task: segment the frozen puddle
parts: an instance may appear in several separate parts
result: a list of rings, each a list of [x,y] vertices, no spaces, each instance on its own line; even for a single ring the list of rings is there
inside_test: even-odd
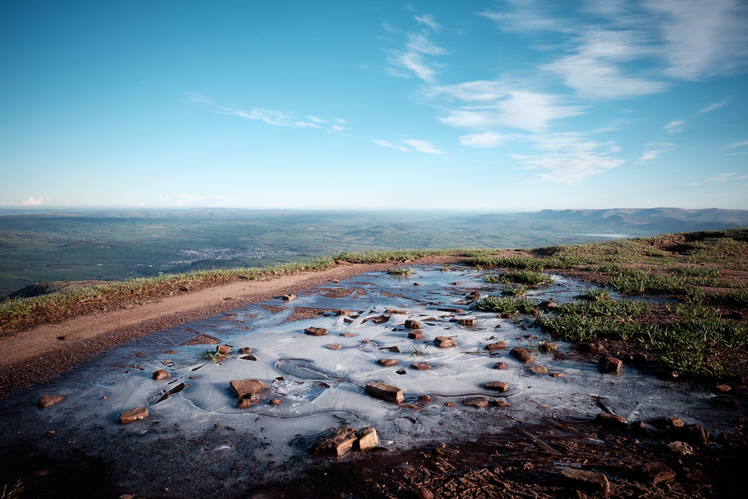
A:
[[[601,411],[594,398],[600,396],[611,410],[631,420],[674,415],[710,428],[712,414],[709,394],[662,382],[627,367],[621,376],[601,375],[593,361],[555,360],[553,354],[534,353],[535,363],[563,376],[535,375],[507,353],[514,346],[532,347],[548,336],[531,326],[530,320],[499,319],[496,314],[472,311],[464,299],[468,293],[499,294],[501,286],[484,282],[480,271],[455,266],[447,270],[423,265],[405,279],[382,273],[358,276],[286,302],[280,298],[166,330],[107,353],[50,386],[22,393],[3,403],[0,418],[9,445],[32,441],[42,451],[64,455],[70,448],[116,463],[115,476],[121,485],[148,494],[178,479],[183,484],[220,482],[222,487],[245,487],[275,471],[280,474],[315,461],[306,450],[321,434],[344,425],[359,429],[370,425],[378,431],[382,447],[395,450],[438,441],[473,439],[518,422],[532,422],[544,418],[592,417]],[[260,402],[247,409],[239,409],[229,384],[231,380],[258,379],[270,386]],[[567,302],[590,286],[556,276],[556,283],[530,292],[531,299]],[[364,386],[374,380],[402,388],[406,404],[414,404],[422,394],[432,398],[418,410],[366,396]],[[209,336],[234,347],[230,358],[217,364],[200,357],[217,345],[189,344],[198,335]],[[476,395],[505,399],[511,406],[476,409],[461,405],[464,398]],[[148,407],[148,419],[128,425],[117,424],[118,414],[137,405]],[[65,401],[43,410],[34,409],[33,402],[44,392],[62,395]],[[422,323],[423,340],[409,340],[406,318]],[[432,340],[438,336],[454,337],[457,348],[438,349]],[[510,388],[502,394],[482,388],[487,381],[505,381]],[[491,356],[485,345],[504,340],[510,348]],[[294,313],[312,310],[326,309],[320,315],[296,321]],[[327,336],[312,336],[303,332],[308,327],[327,328]],[[172,378],[161,381],[152,380],[153,372],[166,369]],[[428,362],[431,370],[415,370],[413,362]],[[475,326],[460,326],[460,318],[475,318]],[[398,364],[384,368],[378,361],[387,357]],[[251,357],[237,353],[241,347],[251,347]],[[492,368],[499,361],[509,365],[504,371]],[[269,405],[269,399],[281,399],[281,405]],[[337,315],[339,310],[351,311],[349,315]],[[569,350],[562,342],[558,349]]]

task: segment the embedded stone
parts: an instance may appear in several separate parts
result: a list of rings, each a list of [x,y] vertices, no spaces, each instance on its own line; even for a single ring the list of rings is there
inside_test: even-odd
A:
[[[327,345],[326,348],[332,350],[337,350],[341,349],[342,346],[339,344],[329,344],[331,345]]]
[[[500,342],[496,342],[488,344],[487,344],[485,348],[491,352],[491,353],[497,350],[501,350],[509,348],[508,347],[507,343],[503,341],[498,341]]]
[[[607,496],[610,492],[610,484],[607,476],[603,473],[573,468],[566,468],[561,471],[562,475],[575,486],[587,489],[595,492],[599,492]]]
[[[225,345],[221,345],[217,346],[216,351],[219,355],[224,356],[228,356],[231,352],[232,347],[224,344]]]
[[[424,335],[422,330],[413,330],[408,333],[408,338],[411,339],[423,339]]]
[[[119,415],[119,422],[122,424],[129,424],[135,421],[145,419],[148,415],[148,411],[146,407],[140,406],[128,410]]]
[[[313,454],[318,456],[341,457],[351,451],[357,438],[354,428],[339,428],[333,435],[321,438],[309,449]]]
[[[165,370],[156,370],[152,375],[152,379],[157,380],[162,380],[169,379],[171,376],[169,372]]]
[[[35,405],[40,409],[43,409],[51,406],[63,401],[63,397],[58,395],[43,395],[36,401]]]
[[[666,481],[675,478],[676,474],[673,470],[664,464],[659,462],[651,462],[642,466],[641,471],[645,477],[654,483],[658,483],[662,481]]]
[[[418,404],[426,404],[432,402],[432,398],[428,395],[423,395],[419,396],[416,402]]]
[[[239,353],[242,354],[251,354],[253,351],[251,347],[243,347],[239,349]]]
[[[499,362],[493,365],[493,367],[494,369],[501,370],[507,369],[509,367],[508,364],[507,364],[503,362]]]
[[[327,330],[326,328],[316,327],[309,327],[304,330],[305,334],[313,336],[322,336],[327,335]]]
[[[250,379],[248,380],[234,380],[230,381],[230,386],[231,388],[239,399],[251,398],[261,392],[266,386],[264,382],[254,379]]]
[[[547,374],[548,372],[547,368],[543,366],[531,366],[527,368],[530,372],[537,375],[542,374]]]
[[[443,336],[439,336],[434,339],[435,345],[439,348],[449,348],[457,346],[455,339],[451,337]]]
[[[475,326],[476,324],[476,319],[472,318],[464,318],[458,320],[458,324],[462,326]]]
[[[489,399],[485,397],[475,396],[473,397],[469,397],[462,400],[462,404],[469,407],[484,408],[489,407]]]
[[[598,366],[599,370],[603,373],[618,374],[622,372],[623,364],[622,360],[611,356],[604,356],[599,359]]]
[[[389,367],[398,364],[398,361],[394,359],[384,358],[385,359],[380,359],[379,358],[378,363],[385,367]]]
[[[622,416],[606,413],[598,413],[595,419],[596,423],[602,426],[615,427],[622,427],[628,424],[627,420]]]
[[[422,329],[423,327],[421,323],[417,321],[411,319],[407,319],[404,323],[404,327],[410,329]]]
[[[687,443],[679,441],[674,441],[667,445],[669,450],[675,454],[683,456],[690,455],[694,454],[693,448]]]
[[[286,294],[288,295],[283,295],[282,298],[283,301],[291,301],[295,299],[296,297],[296,295],[290,294]]]
[[[534,357],[531,354],[526,348],[520,347],[515,347],[510,351],[510,355],[511,355],[524,364],[528,364],[534,361]]]
[[[411,364],[411,368],[418,370],[431,370],[431,365],[426,362],[415,362]]]
[[[280,405],[282,404],[282,400],[277,398],[276,398],[269,400],[268,404],[269,403],[271,405],[276,405],[274,406]]]
[[[485,389],[501,392],[506,392],[508,388],[508,383],[501,381],[491,381],[484,384]]]
[[[379,445],[379,440],[378,435],[376,431],[373,427],[366,427],[356,432],[357,442],[359,450],[366,451],[376,447]]]
[[[366,393],[376,398],[390,402],[399,403],[403,402],[404,396],[402,390],[394,386],[385,384],[380,382],[371,382],[366,385],[365,390]]]

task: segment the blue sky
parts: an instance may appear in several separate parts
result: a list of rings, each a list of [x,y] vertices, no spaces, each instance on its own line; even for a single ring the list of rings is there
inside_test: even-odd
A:
[[[528,1],[216,1],[5,1],[0,4],[0,207],[205,207],[360,209],[453,209],[475,211],[535,211],[540,209],[637,207],[748,208],[748,4],[741,0],[688,0],[536,2]]]

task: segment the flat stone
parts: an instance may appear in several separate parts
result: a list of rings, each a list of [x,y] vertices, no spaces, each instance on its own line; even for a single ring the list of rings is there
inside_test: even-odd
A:
[[[547,374],[548,372],[547,368],[543,366],[531,366],[527,369],[532,373],[538,375],[543,374]]]
[[[383,359],[379,359],[377,362],[383,366],[388,367],[398,364],[398,361],[394,359],[385,358]]]
[[[651,422],[654,426],[660,429],[667,430],[672,430],[677,428],[681,428],[685,427],[685,423],[681,418],[675,417],[663,417],[655,419]]]
[[[489,407],[490,403],[488,398],[477,396],[469,397],[462,400],[462,404],[469,407],[484,408]]]
[[[313,336],[323,336],[328,334],[326,328],[316,327],[309,327],[304,330],[305,334]]]
[[[493,365],[493,369],[502,370],[506,369],[510,366],[509,365],[503,362],[499,362]]]
[[[408,333],[408,338],[411,339],[423,339],[424,335],[422,330],[413,330]]]
[[[280,405],[282,404],[282,400],[277,398],[276,398],[269,400],[268,404],[269,403],[271,405],[276,405],[274,406]]]
[[[508,347],[507,343],[503,341],[498,341],[500,342],[496,342],[488,344],[487,344],[485,348],[491,352],[493,352],[497,350],[503,350],[508,348]]]
[[[458,320],[458,324],[462,326],[475,326],[476,324],[476,319],[472,318],[463,318]]]
[[[313,454],[318,456],[341,457],[351,451],[357,438],[354,428],[339,428],[333,435],[321,438],[309,449]]]
[[[511,355],[524,364],[528,364],[534,361],[534,357],[531,354],[526,348],[520,347],[515,347],[510,351],[510,355]]]
[[[602,373],[617,374],[621,373],[623,368],[623,363],[620,359],[610,356],[604,356],[600,358],[598,364],[598,368]]]
[[[421,395],[423,396],[419,396],[416,402],[418,404],[426,404],[432,402],[432,397],[428,395]]]
[[[497,407],[502,408],[511,407],[511,403],[503,399],[494,399],[493,402]]]
[[[254,379],[250,379],[246,380],[234,380],[230,381],[230,386],[239,399],[250,398],[261,392],[266,386],[264,382]]]
[[[402,390],[394,386],[385,384],[380,382],[369,382],[365,388],[365,392],[371,396],[390,402],[399,403],[403,402],[404,396]]]
[[[434,343],[437,347],[442,348],[451,348],[457,346],[455,339],[451,337],[443,336],[439,336],[434,339]]]
[[[251,354],[253,351],[251,347],[243,347],[239,349],[239,354]]]
[[[481,298],[481,294],[479,291],[475,291],[466,295],[466,299],[473,301],[476,301],[480,299]]]
[[[248,397],[249,398],[244,398],[239,400],[236,405],[237,408],[244,409],[249,408],[253,405],[253,401],[252,399]]]
[[[607,495],[610,493],[610,484],[607,476],[603,473],[573,468],[566,468],[561,471],[561,474],[576,487],[580,487]]]
[[[217,346],[216,351],[219,355],[226,356],[227,356],[231,353],[232,347],[224,344],[225,345],[221,345]]]
[[[339,344],[330,344],[325,346],[327,347],[325,348],[332,350],[337,350],[341,349],[342,346]]]
[[[415,362],[411,364],[411,368],[418,370],[431,370],[431,365],[426,362]]]
[[[423,408],[419,405],[415,404],[405,403],[406,404],[401,404],[400,407],[408,409],[414,411],[418,412],[422,410]]]
[[[676,474],[673,470],[664,464],[659,462],[650,462],[642,466],[641,471],[646,478],[654,483],[657,483],[675,478]]]
[[[407,319],[404,323],[404,327],[410,329],[422,329],[423,327],[421,323],[417,321],[411,319]]]
[[[355,335],[355,333],[346,332],[344,333],[340,333],[340,336],[343,337],[354,337]]]
[[[119,422],[122,424],[129,424],[135,421],[145,419],[148,415],[148,411],[146,407],[140,406],[128,410],[119,415]]]
[[[501,381],[491,381],[484,384],[485,389],[501,392],[506,392],[508,388],[508,383]]]
[[[41,395],[35,404],[39,409],[43,409],[51,406],[63,401],[63,397],[58,395]]]
[[[357,442],[358,448],[362,451],[366,451],[374,448],[379,446],[379,440],[378,435],[376,431],[373,427],[366,427],[356,432]]]
[[[690,455],[694,454],[693,448],[687,443],[679,441],[674,441],[667,445],[669,450],[675,454],[682,456]]]
[[[595,419],[596,423],[602,426],[615,427],[622,427],[627,426],[628,422],[624,417],[617,415],[606,413],[598,413]]]
[[[171,376],[169,372],[165,370],[156,370],[152,375],[152,379],[157,380],[162,380],[169,379]]]

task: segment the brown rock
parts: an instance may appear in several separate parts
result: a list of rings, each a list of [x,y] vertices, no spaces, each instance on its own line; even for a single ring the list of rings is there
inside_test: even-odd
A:
[[[309,327],[304,330],[305,334],[313,336],[323,336],[328,334],[326,328],[316,327]]]
[[[494,399],[493,402],[497,407],[502,408],[511,407],[511,404],[507,401],[503,399]]]
[[[677,430],[678,437],[691,444],[697,446],[706,446],[709,440],[709,430],[697,424],[691,424]]]
[[[455,339],[451,337],[443,336],[439,336],[434,339],[434,344],[439,348],[451,348],[457,346]]]
[[[119,419],[120,424],[129,424],[135,421],[145,419],[148,415],[148,411],[146,407],[141,406],[130,409],[120,414]]]
[[[431,370],[431,365],[426,362],[415,362],[411,364],[411,368],[418,370]]]
[[[673,470],[664,464],[659,462],[651,462],[642,466],[641,471],[645,478],[655,483],[657,483],[675,478],[676,474]]]
[[[557,351],[558,349],[557,343],[553,342],[541,342],[538,346],[538,351],[542,353],[549,353]]]
[[[538,375],[543,374],[547,374],[548,372],[547,368],[543,366],[531,366],[527,369],[532,373]]]
[[[715,386],[715,391],[719,392],[726,393],[732,390],[732,389],[729,385],[725,384],[720,384]]]
[[[535,358],[531,354],[526,348],[520,347],[515,347],[510,351],[510,355],[511,355],[521,362],[527,364],[533,362]]]
[[[344,333],[340,333],[340,336],[343,337],[354,337],[355,335],[355,333],[345,332]]]
[[[365,390],[366,393],[376,398],[395,403],[401,403],[404,397],[402,390],[394,386],[378,382],[371,382],[366,385]]]
[[[667,445],[669,450],[673,453],[681,456],[692,455],[694,452],[692,447],[687,443],[679,441],[674,441]]]
[[[379,445],[379,440],[378,435],[376,431],[373,427],[366,427],[356,432],[357,442],[359,450],[366,451],[374,448]]]
[[[269,400],[269,402],[270,405],[276,405],[274,406],[280,405],[282,404],[282,400],[277,398],[276,398]],[[245,400],[247,399],[242,399]]]
[[[410,329],[422,329],[423,327],[421,323],[417,321],[411,319],[407,319],[404,323],[404,327]]]
[[[493,352],[497,350],[503,350],[508,348],[508,345],[503,341],[498,341],[500,342],[496,342],[488,344],[487,344],[485,348],[491,352]]]
[[[253,379],[247,380],[233,380],[230,382],[230,386],[238,398],[242,399],[246,398],[250,398],[257,395],[259,393],[266,387],[265,383],[259,380]]]
[[[414,411],[418,412],[422,410],[423,409],[420,405],[408,403],[405,403],[400,405],[400,407]]]
[[[508,364],[501,362],[499,362],[493,365],[493,367],[494,369],[501,370],[507,369],[509,367]]]
[[[40,409],[43,409],[51,406],[63,401],[63,397],[56,395],[43,395],[36,401],[35,405]]]
[[[350,315],[350,311],[346,310],[338,310],[337,313],[338,316],[348,316]]]
[[[389,367],[398,364],[398,361],[394,359],[385,358],[383,359],[379,359],[378,361],[382,366]]]
[[[217,346],[216,351],[219,355],[224,356],[228,356],[231,352],[232,347],[224,344],[225,345],[221,345]]]
[[[552,372],[554,373],[550,373],[550,376],[555,378],[565,376],[565,373],[563,372]]]
[[[237,408],[242,409],[250,408],[253,404],[253,400],[249,397],[248,398],[244,398],[239,400],[236,405]]]
[[[157,370],[152,374],[152,378],[155,380],[162,380],[169,379],[171,376],[169,372],[165,370]]]
[[[479,291],[475,291],[466,295],[466,299],[473,301],[476,301],[480,299],[481,298],[481,294]]]
[[[325,346],[327,347],[325,348],[332,350],[337,350],[341,349],[342,346],[339,344],[330,344]]]
[[[239,353],[242,354],[251,354],[253,351],[251,347],[243,347],[239,349]]]
[[[283,295],[282,298],[283,301],[291,301],[295,299],[296,297],[296,295],[290,294],[286,294],[288,295]]]
[[[424,335],[422,330],[413,330],[408,333],[408,338],[411,339],[423,339]]]
[[[627,426],[628,422],[624,417],[617,415],[606,413],[598,413],[595,419],[596,423],[602,426],[615,427],[622,427]]]
[[[312,446],[310,450],[314,455],[334,457],[340,457],[351,451],[357,439],[355,429],[346,427],[337,430],[333,435],[321,438]]]
[[[475,326],[476,324],[476,319],[472,318],[464,318],[458,320],[458,324],[462,326]]]
[[[432,398],[428,395],[421,395],[423,396],[419,396],[416,402],[419,404],[427,404],[431,402],[432,402]]]
[[[484,384],[485,389],[501,392],[506,392],[508,388],[508,383],[501,381],[491,381]]]
[[[651,422],[654,426],[660,429],[667,430],[673,430],[677,428],[683,428],[685,425],[684,421],[680,418],[674,417],[664,417],[655,419]]]
[[[622,373],[623,363],[620,359],[610,356],[604,356],[599,359],[598,366],[599,370],[603,373],[617,374]]]
[[[473,396],[462,400],[462,404],[469,407],[484,408],[489,407],[489,399],[485,397],[477,396]]]
[[[418,499],[434,499],[434,495],[432,491],[424,487],[419,487],[418,494],[417,493]]]
[[[549,309],[556,309],[560,306],[554,301],[543,301],[538,305],[542,308]]]
[[[561,471],[561,474],[575,487],[580,487],[594,492],[598,492],[607,495],[610,493],[610,484],[607,476],[603,473],[573,468],[566,468]]]

